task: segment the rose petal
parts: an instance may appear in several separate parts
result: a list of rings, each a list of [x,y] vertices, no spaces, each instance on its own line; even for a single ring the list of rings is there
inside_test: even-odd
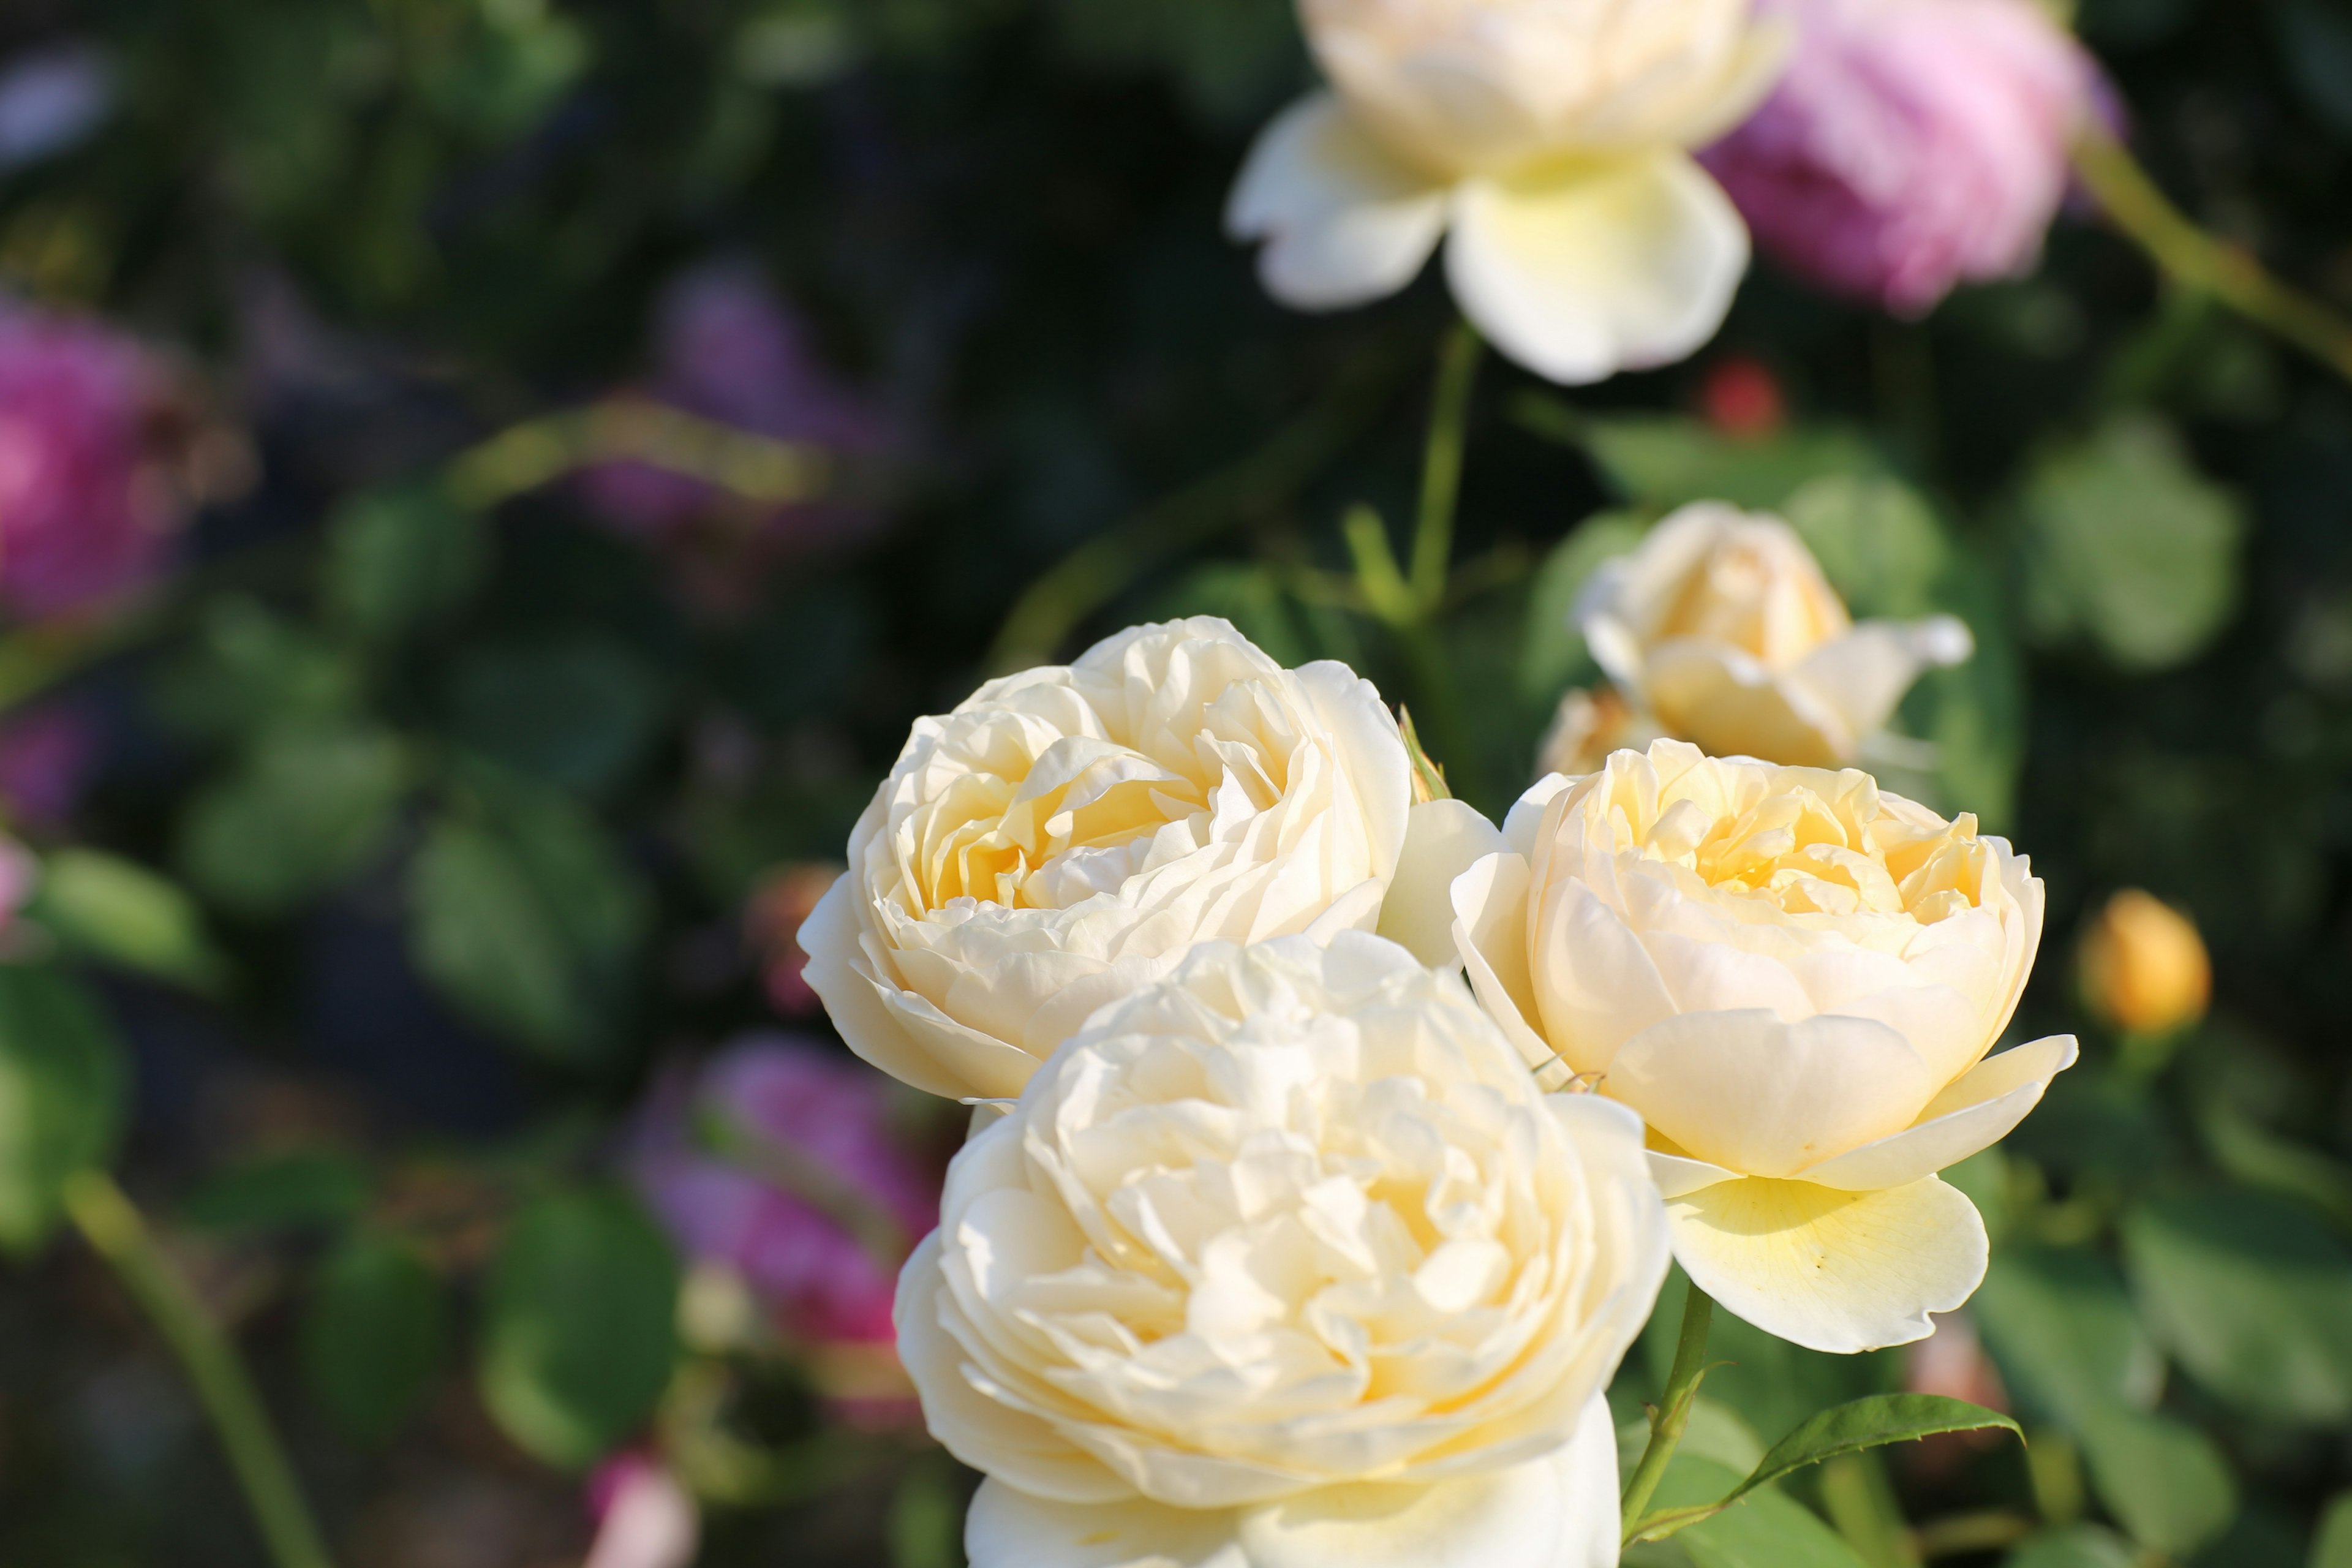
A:
[[[1451,891],[1454,882],[1477,860],[1505,848],[1500,832],[1476,810],[1459,800],[1447,799],[1416,804],[1408,816],[1403,848],[1379,916],[1378,933],[1407,947],[1425,966],[1452,968],[1461,962],[1452,938],[1454,913]]]
[[[1517,183],[1484,179],[1467,182],[1456,192],[1445,266],[1453,292],[1465,313],[1498,349],[1530,370],[1563,384],[1579,384],[1685,358],[1717,329],[1748,264],[1746,227],[1718,185],[1683,153],[1661,150]]]
[[[2053,1078],[2078,1059],[2075,1037],[2062,1035],[2022,1045],[1987,1059],[1937,1096],[1912,1128],[1862,1146],[1802,1172],[1804,1181],[1853,1192],[1906,1185],[1969,1157],[2005,1137],[2039,1102]]]
[[[1395,157],[1331,93],[1319,91],[1294,103],[1260,132],[1229,200],[1225,228],[1236,240],[1265,240],[1258,260],[1261,280],[1276,300],[1300,310],[1335,310],[1366,303],[1400,290],[1420,271],[1444,231],[1446,201],[1444,186]]]
[[[1935,1178],[1867,1194],[1845,1193],[1805,1182],[1752,1178],[1712,1186],[1669,1202],[1667,1211],[1677,1259],[1693,1280],[1729,1311],[1769,1333],[1803,1347],[1832,1353],[1848,1353],[1914,1342],[1934,1331],[1928,1314],[1952,1310],[1965,1302],[1983,1279],[1990,1247],[1982,1219],[1964,1194]]]

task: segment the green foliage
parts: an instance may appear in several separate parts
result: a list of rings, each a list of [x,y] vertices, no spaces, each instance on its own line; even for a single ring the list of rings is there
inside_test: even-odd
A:
[[[2333,1497],[2324,1511],[2312,1547],[2308,1568],[2352,1568],[2352,1490]]]
[[[2140,1559],[2129,1545],[2108,1531],[2094,1526],[2076,1526],[2036,1534],[2005,1560],[2005,1568],[2136,1568]]]
[[[370,726],[329,721],[278,728],[263,735],[231,773],[205,788],[191,802],[181,831],[180,859],[189,880],[233,911],[257,916],[278,914],[341,881],[370,861],[383,846],[411,775],[406,753],[395,736]]]
[[[236,1163],[211,1173],[192,1190],[179,1206],[179,1218],[196,1228],[231,1233],[335,1226],[357,1217],[369,1198],[370,1182],[366,1165],[354,1155],[333,1148],[313,1147],[265,1155]]]
[[[328,523],[324,545],[322,596],[328,615],[366,643],[385,644],[425,629],[445,617],[478,587],[488,565],[488,537],[483,519],[451,501],[441,484],[428,482],[364,493],[346,502]]]
[[[2147,418],[2126,418],[2110,424],[2085,441],[2059,447],[2044,457],[2028,476],[2020,510],[2025,622],[2040,637],[2084,637],[2126,670],[2158,670],[2182,664],[2202,651],[2228,623],[2239,601],[2239,551],[2246,524],[2237,499],[2197,474],[2171,430]]]
[[[583,1067],[602,1060],[618,1037],[629,995],[627,955],[642,935],[647,910],[636,878],[593,818],[558,796],[489,774],[477,775],[478,812],[446,815],[431,825],[409,869],[410,943],[419,968],[464,1014],[550,1059]]]
[[[301,1360],[311,1394],[342,1430],[361,1441],[381,1442],[394,1433],[425,1396],[446,1360],[447,1332],[446,1295],[438,1276],[412,1246],[395,1237],[360,1231],[348,1237],[320,1262],[311,1280],[300,1331]]]
[[[2100,1498],[2135,1541],[2169,1556],[2184,1556],[2220,1536],[2235,1515],[2239,1502],[2237,1486],[2220,1447],[2205,1432],[2179,1420],[2110,1405],[2090,1410],[2078,1423],[2088,1468]]]
[[[1853,1551],[1827,1524],[1795,1500],[1773,1489],[1748,1493],[1733,1506],[1658,1543],[1631,1548],[1624,1558],[1630,1568],[1683,1561],[1696,1568],[1864,1568]],[[1738,1472],[1712,1460],[1680,1455],[1669,1468],[1654,1500],[1659,1509],[1699,1507],[1718,1499],[1739,1483]]]
[[[2169,1352],[2207,1388],[2265,1420],[2334,1426],[2352,1416],[2352,1251],[2313,1214],[2292,1201],[2242,1192],[2214,1191],[2153,1199],[2132,1212],[2123,1226],[2133,1288],[2144,1321]]]
[[[625,645],[592,632],[549,643],[476,648],[462,658],[453,673],[450,694],[452,730],[472,750],[557,788],[583,795],[599,795],[618,784],[641,760],[662,716],[664,691],[657,679]]]
[[[663,1237],[635,1206],[615,1195],[570,1191],[537,1199],[518,1216],[486,1281],[478,1373],[483,1400],[504,1433],[546,1464],[583,1468],[614,1447],[646,1417],[667,1383],[676,1353],[677,1265]]]
[[[40,883],[24,913],[50,931],[66,951],[208,993],[217,991],[226,979],[226,963],[207,934],[199,908],[177,884],[134,861],[97,850],[68,847],[49,856],[43,864]]]
[[[2088,1251],[2020,1248],[1996,1256],[1970,1307],[2023,1409],[2033,1416],[2071,1425],[2109,1406],[2145,1409],[2153,1405],[2162,1385],[2163,1363],[2114,1268]]]
[[[1573,619],[1578,598],[1601,564],[1637,547],[1645,531],[1639,518],[1625,512],[1604,512],[1584,520],[1548,553],[1533,578],[1519,663],[1519,689],[1532,703],[1556,700],[1564,688],[1589,682],[1599,676]]]
[[[1773,1446],[1730,1496],[1736,1497],[1781,1479],[1801,1468],[1873,1447],[1947,1433],[1997,1428],[2022,1436],[2016,1423],[2006,1415],[1956,1399],[1930,1394],[1880,1394],[1835,1406],[1808,1419]]]
[[[82,1171],[101,1167],[111,1158],[126,1111],[127,1069],[111,1028],[82,989],[65,974],[41,964],[0,963],[0,1247],[21,1256],[40,1247],[58,1223],[66,1183]]]
[[[1798,428],[1759,440],[1731,437],[1699,420],[1675,416],[1583,416],[1546,394],[1526,394],[1514,405],[1520,422],[1538,432],[1583,447],[1619,497],[1637,506],[1661,511],[1696,501],[1716,500],[1752,509],[1776,509],[1806,482],[1827,476],[1875,474],[1885,464],[1868,441],[1849,429]]]

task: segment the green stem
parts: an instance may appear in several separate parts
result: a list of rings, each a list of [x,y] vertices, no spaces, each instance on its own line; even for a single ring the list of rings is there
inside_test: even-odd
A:
[[[156,1246],[141,1214],[110,1176],[98,1170],[74,1176],[66,1194],[67,1209],[78,1228],[155,1326],[182,1364],[219,1437],[277,1568],[331,1568],[321,1536],[299,1491],[286,1453],[232,1344]]]
[[[1624,1492],[1622,1510],[1627,1540],[1632,1540],[1682,1437],[1705,1366],[1704,1358],[1712,1311],[1712,1300],[1692,1282],[1688,1289],[1680,1334],[1666,1386],[1651,1416],[1651,1437]]]
[[[986,658],[987,671],[1000,675],[1050,659],[1074,628],[1154,567],[1252,517],[1262,516],[1285,504],[1328,462],[1388,397],[1401,367],[1393,355],[1375,350],[1349,365],[1318,400],[1255,452],[1169,495],[1076,549],[1037,579],[1014,603]]]
[[[1464,463],[1468,408],[1482,346],[1475,331],[1465,322],[1456,321],[1441,345],[1438,375],[1425,448],[1422,489],[1410,569],[1412,588],[1424,616],[1434,612],[1444,599],[1453,547],[1454,522]]]
[[[2116,140],[2095,129],[2077,140],[2074,163],[2084,184],[2108,217],[2179,284],[2208,294],[2348,378],[2352,378],[2352,322],[2323,303],[2277,279],[2249,250],[2210,235],[2185,216]]]

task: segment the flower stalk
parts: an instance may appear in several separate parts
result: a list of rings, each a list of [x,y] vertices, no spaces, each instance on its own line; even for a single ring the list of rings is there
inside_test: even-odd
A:
[[[1483,345],[1477,332],[1465,321],[1457,321],[1442,341],[1431,424],[1428,432],[1409,583],[1420,616],[1433,615],[1444,601],[1451,559],[1466,439],[1467,415]]]
[[[299,1488],[282,1444],[235,1348],[156,1244],[141,1213],[110,1174],[92,1169],[73,1177],[66,1192],[66,1207],[73,1223],[155,1327],[180,1363],[216,1433],[276,1568],[330,1568],[331,1563],[320,1531]]]
[[[2101,129],[2084,133],[2074,145],[2074,164],[2084,186],[2110,219],[2176,283],[2212,298],[2352,380],[2352,321],[2315,299],[2279,280],[2247,248],[2212,236],[2184,216],[2120,142]]]
[[[1627,1544],[1638,1540],[1654,1521],[1645,1511],[1685,1432],[1699,1384],[1706,1367],[1704,1358],[1712,1316],[1713,1300],[1692,1282],[1688,1289],[1677,1345],[1665,1389],[1651,1412],[1651,1436],[1624,1491],[1622,1507]]]

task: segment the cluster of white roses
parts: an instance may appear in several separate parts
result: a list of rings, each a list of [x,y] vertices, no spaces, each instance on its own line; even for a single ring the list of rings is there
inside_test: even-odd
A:
[[[809,980],[857,1053],[916,1086],[976,1104],[974,1134],[952,1165],[938,1229],[908,1264],[898,1301],[902,1353],[938,1437],[987,1477],[966,1529],[975,1568],[1594,1568],[1618,1553],[1617,1459],[1601,1391],[1652,1310],[1671,1255],[1725,1308],[1797,1343],[1842,1352],[1918,1339],[1981,1279],[1987,1237],[1974,1208],[1935,1173],[2005,1134],[2074,1055],[2068,1038],[1990,1054],[2016,1005],[2041,937],[2042,886],[2004,842],[1879,790],[1868,774],[1717,759],[1671,739],[1530,789],[1498,828],[1456,800],[1414,801],[1407,745],[1373,688],[1338,664],[1284,669],[1223,621],[1199,618],[1129,629],[1061,667],[991,682],[948,717],[923,720],[853,835],[848,869],[803,927]]]

